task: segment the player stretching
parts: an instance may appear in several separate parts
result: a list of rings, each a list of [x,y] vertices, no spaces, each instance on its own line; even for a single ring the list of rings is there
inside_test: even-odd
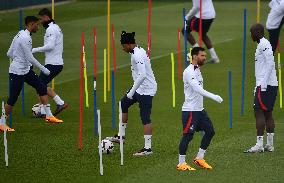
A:
[[[211,57],[211,59],[207,62],[210,63],[219,63],[220,61],[214,49],[211,41],[207,34],[213,21],[214,21],[215,15],[215,10],[213,5],[212,0],[202,0],[202,39],[210,53]],[[187,24],[186,28],[187,34],[187,39],[190,44],[194,47],[199,47],[199,45],[195,40],[191,32],[199,32],[200,8],[200,0],[192,0],[193,4],[193,6],[186,16]],[[182,33],[184,34],[184,27]]]
[[[125,52],[130,54],[131,58],[131,67],[132,75],[134,82],[133,86],[121,100],[122,114],[122,124],[120,124],[122,129],[121,132],[123,134],[118,134],[113,137],[106,138],[114,142],[119,142],[120,135],[125,139],[125,131],[128,119],[128,110],[130,106],[137,102],[139,103],[140,113],[141,120],[144,127],[144,132],[145,146],[139,151],[132,155],[137,156],[141,156],[148,155],[152,154],[151,146],[152,128],[151,120],[150,118],[152,105],[152,101],[153,97],[156,93],[157,89],[157,85],[151,66],[150,60],[145,50],[136,44],[134,39],[135,33],[126,33],[124,30],[121,35],[121,43],[122,47]]]
[[[254,95],[254,111],[256,120],[257,138],[257,144],[244,152],[253,153],[267,151],[271,152],[274,151],[273,141],[274,131],[275,126],[274,121],[272,114],[273,108],[276,100],[278,85],[277,77],[276,74],[274,58],[272,48],[268,40],[264,36],[264,29],[263,25],[259,24],[255,24],[250,28],[251,36],[253,41],[258,43],[255,54],[255,71],[256,85]],[[263,137],[265,128],[267,133],[267,143],[263,149]]]
[[[39,14],[41,22],[46,31],[44,38],[44,45],[43,47],[33,48],[32,51],[33,53],[40,52],[45,52],[45,67],[50,70],[50,75],[46,76],[45,74],[41,72],[39,76],[44,84],[47,86],[47,84],[61,72],[63,68],[63,59],[62,55],[63,51],[63,36],[62,32],[60,28],[54,21],[52,18],[52,13],[47,9],[45,8],[40,10],[38,14]],[[63,101],[53,90],[52,88],[48,87],[47,88],[47,92],[48,96],[52,97],[55,102],[56,102],[57,106],[56,110],[54,113],[55,116],[63,110],[68,107],[68,104]],[[44,117],[46,114],[44,109],[41,103],[41,114],[40,116]]]
[[[202,139],[200,148],[195,159],[194,158],[194,163],[199,166],[206,169],[212,169],[212,167],[206,163],[204,159],[204,155],[215,133],[213,125],[203,106],[203,97],[207,97],[212,99],[219,103],[220,103],[224,100],[219,96],[211,93],[203,89],[203,80],[200,69],[201,66],[204,65],[206,58],[206,54],[204,48],[198,47],[194,47],[191,53],[192,59],[192,63],[187,67],[183,73],[184,91],[185,97],[185,101],[182,107],[182,116],[183,132],[183,136],[181,139],[179,147],[179,163],[177,166],[177,170],[183,170],[181,171],[190,170],[196,170],[189,166],[185,161],[186,154],[189,142],[193,139],[194,133],[200,131],[204,131],[205,133]]]
[[[270,9],[271,7],[270,13],[269,13],[267,18],[266,27],[268,30],[269,34],[269,38],[272,48],[273,53],[275,53],[275,52],[279,38],[280,31],[282,26],[284,22],[284,0],[273,0],[269,3]]]
[[[7,53],[7,56],[13,60],[9,68],[9,79],[11,83],[10,88],[11,86],[11,91],[9,95],[9,98],[5,107],[5,111],[6,115],[9,115],[13,107],[17,100],[22,88],[24,82],[35,88],[38,93],[40,97],[41,102],[46,113],[46,121],[54,123],[60,123],[64,121],[58,119],[53,116],[50,110],[50,105],[48,105],[48,101],[47,90],[46,86],[42,83],[40,79],[31,68],[31,64],[39,68],[45,75],[49,75],[50,71],[39,63],[33,56],[31,51],[32,49],[32,43],[31,34],[37,32],[38,28],[38,18],[31,16],[26,16],[25,21],[26,29],[21,31],[15,36]],[[15,131],[7,126],[6,126],[1,125],[0,130]]]

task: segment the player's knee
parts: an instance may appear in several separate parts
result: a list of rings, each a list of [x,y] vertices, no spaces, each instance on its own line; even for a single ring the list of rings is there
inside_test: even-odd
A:
[[[141,120],[143,125],[147,125],[152,123],[151,122],[150,116],[141,116]]]
[[[14,98],[10,97],[9,97],[7,101],[7,104],[11,106],[14,106],[16,102],[18,97],[12,97]]]
[[[38,96],[43,96],[47,95],[47,86],[46,88],[43,84],[42,86],[37,88],[37,93],[40,95]]]
[[[205,135],[211,138],[214,138],[212,137],[216,134],[215,133],[214,129],[212,129],[210,130],[205,132]]]

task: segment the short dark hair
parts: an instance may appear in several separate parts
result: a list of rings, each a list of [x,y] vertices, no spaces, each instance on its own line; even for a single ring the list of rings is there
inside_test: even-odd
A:
[[[120,39],[121,44],[135,44],[135,32],[129,33],[125,32],[127,31],[122,31],[121,36],[121,41]]]
[[[26,17],[25,18],[25,25],[27,25],[32,22],[36,22],[40,20],[36,17],[34,16],[28,16]]]
[[[191,54],[192,58],[193,56],[194,55],[198,55],[200,51],[204,51],[206,50],[202,47],[194,47],[193,49],[192,47]]]
[[[45,15],[49,17],[50,18],[52,18],[52,13],[49,9],[45,8],[44,8],[40,10],[38,14],[38,15],[43,16]]]

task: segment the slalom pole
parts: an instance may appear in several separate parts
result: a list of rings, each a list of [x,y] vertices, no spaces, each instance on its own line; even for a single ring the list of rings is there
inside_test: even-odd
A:
[[[174,68],[175,70],[174,66],[175,62],[174,64],[174,55],[175,54],[171,53],[171,59],[172,73],[172,96],[173,94],[172,98],[173,102],[172,101],[173,105],[173,108],[175,108],[175,77]]]
[[[260,23],[260,0],[257,0],[257,18],[256,19],[257,23]]]
[[[200,14],[199,25],[199,46],[202,47],[202,30],[203,32],[202,27],[202,0],[200,0],[200,12],[199,16]]]
[[[282,78],[281,63],[280,56],[280,52],[278,52],[278,80],[279,84],[278,82],[279,92],[279,97],[280,95],[279,99],[280,107],[282,109],[283,102],[282,95]]]
[[[107,93],[107,70],[106,67],[107,69],[106,63],[107,65],[106,61],[107,57],[106,59],[106,53],[107,55],[106,50],[105,48],[104,51],[104,103],[108,102],[107,101],[107,95],[106,97]]]
[[[115,38],[115,31],[114,24],[112,24],[112,41],[113,55],[113,69],[115,74],[116,72],[116,67],[117,69],[116,62],[116,53]]]
[[[151,51],[151,22],[152,6],[152,0],[148,0],[148,32],[147,30],[148,34],[148,42],[147,46],[148,44],[147,51],[148,56],[150,59]]]
[[[228,84],[229,88],[228,86],[229,100],[229,121],[230,129],[232,129],[232,73],[230,70],[228,73]]]
[[[94,38],[94,135],[97,136],[98,134],[98,128],[97,111],[97,93],[96,88],[97,72],[97,66],[96,59],[97,55],[96,51],[97,47],[96,32],[96,28],[94,26],[93,30]]]
[[[112,128],[115,128],[115,77],[114,70],[112,70],[112,88],[111,92],[112,96]]]
[[[85,92],[85,103],[87,108],[89,108],[89,99],[88,95],[89,97],[88,90],[88,83],[87,72],[87,68],[86,57],[85,46],[83,46],[83,56],[84,72],[84,80],[85,84],[84,82]]]
[[[100,167],[100,175],[103,175],[103,165],[102,152],[102,148],[101,141],[102,143],[101,136],[101,128],[100,115],[100,111],[98,108],[97,112],[98,120],[98,124],[99,140],[99,151]]]
[[[184,27],[184,53],[185,65],[185,69],[189,64],[187,60],[187,52],[188,54],[187,49],[187,33],[186,26],[187,28],[186,14],[186,10],[187,9],[183,8],[183,13]]]
[[[242,87],[241,104],[241,116],[245,115],[244,114],[244,103],[245,91],[245,87],[246,71],[246,19],[247,15],[246,14],[247,10],[245,8],[244,11],[244,19],[243,36],[243,44],[242,61]]]
[[[121,129],[122,131],[122,114],[121,101],[119,101],[119,132],[120,136],[119,134],[120,138],[120,149],[121,161],[120,165],[123,166],[124,164],[124,157],[123,146],[123,144],[124,146],[122,137],[121,133],[122,135]]]
[[[5,164],[7,168],[8,166],[8,152],[7,137],[7,131],[8,130],[4,129],[3,133],[4,139],[3,137],[4,144]],[[6,116],[5,112],[4,101],[2,101],[2,111],[1,122],[4,126],[5,128],[6,124],[6,119],[5,115]]]
[[[108,75],[107,80],[108,78],[107,83],[107,91],[110,91],[110,80],[111,80],[110,76],[111,78],[110,73],[111,75],[110,66],[110,0],[108,0],[107,3],[107,75],[108,73],[107,77]]]
[[[178,50],[178,79],[181,80],[182,78],[182,70],[181,55],[181,31],[179,27],[178,30],[178,40],[177,44]]]

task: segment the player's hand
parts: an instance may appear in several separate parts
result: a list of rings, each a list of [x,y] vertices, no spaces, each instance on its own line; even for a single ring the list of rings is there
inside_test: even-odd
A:
[[[260,86],[261,90],[262,91],[266,91],[267,87],[267,85],[262,85]]]
[[[34,47],[32,50],[32,53],[36,53],[37,51],[36,47],[35,49]]]
[[[222,103],[223,101],[223,100],[219,95],[215,95],[215,96],[214,100],[219,103]]]
[[[43,67],[41,71],[46,75],[48,76],[50,73],[50,72],[47,68]]]
[[[126,97],[132,100],[133,98],[133,96],[129,93],[128,92],[126,96],[128,96]]]

